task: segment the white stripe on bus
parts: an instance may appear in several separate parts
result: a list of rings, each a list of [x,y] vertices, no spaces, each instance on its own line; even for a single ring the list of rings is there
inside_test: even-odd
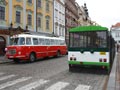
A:
[[[86,85],[78,85],[78,87],[74,90],[89,90],[90,88],[90,86]]]
[[[16,90],[31,90],[36,88],[48,82],[49,82],[49,80],[45,80],[41,79],[37,81],[24,86]]]
[[[69,83],[63,82],[59,82],[55,84],[46,89],[47,90],[60,90],[64,88],[69,85]]]
[[[11,81],[7,82],[0,85],[0,89],[4,89],[5,88],[16,84],[30,79],[33,77],[24,77]]]
[[[17,75],[10,75],[6,76],[0,77],[0,81],[8,79],[16,76]]]

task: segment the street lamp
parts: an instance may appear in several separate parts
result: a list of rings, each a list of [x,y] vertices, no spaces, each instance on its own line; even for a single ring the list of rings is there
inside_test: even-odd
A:
[[[9,46],[11,44],[10,39],[12,27],[13,25],[11,21],[9,29]]]
[[[28,32],[28,26],[26,24],[25,31],[23,32]]]
[[[9,30],[9,34],[11,37],[11,32],[13,25],[11,21]]]

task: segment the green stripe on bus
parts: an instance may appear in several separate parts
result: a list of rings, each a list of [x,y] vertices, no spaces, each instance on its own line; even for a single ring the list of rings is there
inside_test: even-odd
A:
[[[105,66],[109,67],[109,63],[101,62],[86,62],[74,61],[68,61],[69,65],[70,64],[82,65],[86,65],[97,66]]]

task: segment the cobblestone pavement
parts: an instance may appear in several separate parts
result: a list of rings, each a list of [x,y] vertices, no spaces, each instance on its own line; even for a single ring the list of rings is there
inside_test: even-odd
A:
[[[103,90],[104,85],[108,76],[109,75],[104,74],[104,70],[92,68],[81,68],[77,67],[74,71],[70,72],[68,68],[67,60],[67,56],[62,56],[64,57],[56,58],[52,58],[44,60],[40,60],[33,63],[21,63],[17,64],[11,61],[11,62],[0,64],[0,90]]]
[[[3,63],[11,62],[12,60],[7,59],[7,57],[5,56],[0,56],[0,64]]]
[[[120,53],[118,53],[118,57],[117,60],[118,58],[117,63],[116,76],[116,90],[120,90]]]

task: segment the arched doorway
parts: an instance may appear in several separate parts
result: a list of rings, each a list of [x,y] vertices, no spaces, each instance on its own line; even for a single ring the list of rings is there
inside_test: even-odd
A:
[[[4,37],[2,36],[0,36],[0,56],[5,54],[6,41]]]

